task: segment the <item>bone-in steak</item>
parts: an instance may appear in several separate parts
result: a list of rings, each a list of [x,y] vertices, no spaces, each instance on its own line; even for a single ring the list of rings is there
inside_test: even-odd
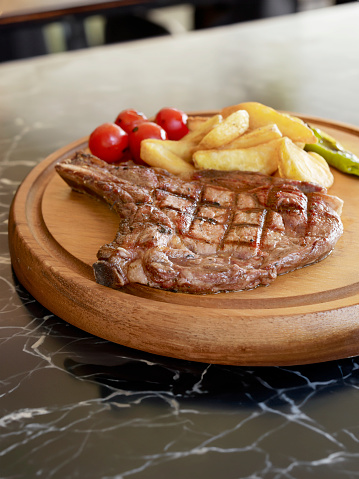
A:
[[[327,194],[326,189],[309,183],[287,180],[249,172],[228,172],[209,170],[198,171],[187,180],[181,179],[163,170],[130,164],[110,165],[90,155],[80,153],[55,165],[57,172],[74,189],[105,201],[116,211],[120,218],[120,225],[115,240],[100,248],[97,259],[93,266],[97,283],[117,289],[133,282],[167,290],[195,293],[213,293],[223,291],[237,291],[271,283],[277,276],[323,259],[331,252],[343,231],[340,216],[342,201],[338,198]]]

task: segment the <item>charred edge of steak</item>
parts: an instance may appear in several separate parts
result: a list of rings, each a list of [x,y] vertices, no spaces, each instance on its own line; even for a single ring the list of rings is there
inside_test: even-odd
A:
[[[115,240],[99,249],[97,261],[93,265],[96,282],[117,290],[129,283],[138,283],[167,290],[199,294],[250,289],[270,283],[279,275],[319,261],[331,252],[343,231],[340,215],[342,200],[327,194],[326,189],[310,183],[287,180],[249,172],[227,172],[212,170],[197,171],[186,181],[158,168],[141,167],[131,164],[109,165],[92,156],[78,153],[74,157],[56,164],[56,170],[73,189],[103,200],[115,208],[121,220]]]

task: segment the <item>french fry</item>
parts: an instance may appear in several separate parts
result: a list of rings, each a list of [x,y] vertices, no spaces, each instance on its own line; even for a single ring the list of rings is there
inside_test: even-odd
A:
[[[177,155],[169,150],[166,146],[166,142],[162,140],[152,139],[146,139],[141,142],[141,159],[150,166],[163,168],[174,174],[185,175],[193,172],[194,166],[187,162]]]
[[[200,169],[235,170],[259,172],[269,175],[273,174],[278,169],[278,156],[280,143],[283,138],[279,138],[263,144],[248,148],[240,149],[201,150],[196,151],[193,156],[195,167]]]
[[[207,119],[203,122],[199,122],[197,127],[182,138],[179,142],[190,143],[194,145],[198,144],[212,129],[218,125],[223,121],[223,117],[218,114]]]
[[[277,125],[272,125],[270,124],[265,126],[257,128],[248,132],[244,133],[244,134],[225,146],[226,149],[249,148],[276,139],[283,137]]]
[[[308,153],[296,145],[289,138],[282,138],[279,149],[278,172],[280,177],[285,178],[315,183],[327,188],[333,185],[334,179],[333,175],[330,170],[328,163],[318,154]]]
[[[249,124],[249,129],[253,129],[270,124],[276,124],[283,135],[289,137],[294,142],[309,144],[312,143],[317,143],[317,139],[312,130],[300,119],[280,112],[272,108],[257,102],[245,102],[237,105],[225,108],[221,110],[221,115],[225,118],[229,115],[238,110],[247,110],[250,119]]]
[[[205,136],[217,126],[222,121],[222,117],[219,114],[209,118],[204,119],[204,121],[198,121],[197,127],[191,131],[181,139],[178,141],[168,140],[164,140],[164,145],[168,150],[181,158],[185,161],[189,163],[193,163],[192,158],[193,153],[198,147],[198,145],[203,137]]]
[[[191,131],[195,130],[198,128],[205,122],[209,119],[209,117],[203,116],[188,116],[187,122],[187,126],[190,132]]]
[[[203,118],[203,121],[198,120],[198,123],[196,129],[192,129],[188,134],[178,141],[168,140],[164,140],[164,145],[168,150],[181,158],[185,161],[193,164],[192,157],[194,151],[198,148],[198,144],[204,136],[214,128],[222,121],[222,117],[219,115],[215,115],[209,118],[197,117],[199,118]]]
[[[188,163],[193,163],[192,156],[197,147],[197,144],[190,142],[179,141],[173,140],[158,140],[168,151],[176,155]]]
[[[249,116],[246,110],[238,110],[224,119],[224,120],[214,127],[203,137],[198,146],[199,149],[213,149],[218,148],[229,143],[242,134],[248,129],[249,123]]]
[[[215,115],[208,118],[204,118],[204,121],[199,121],[196,129],[191,131],[180,140],[176,141],[172,140],[151,140],[151,144],[147,143],[142,152],[143,143],[149,140],[143,140],[141,144],[141,159],[152,166],[157,166],[162,167],[172,172],[178,169],[185,172],[193,169],[193,167],[187,168],[178,160],[182,160],[190,165],[193,164],[192,157],[193,153],[198,147],[198,145],[202,138],[222,121],[222,115]]]

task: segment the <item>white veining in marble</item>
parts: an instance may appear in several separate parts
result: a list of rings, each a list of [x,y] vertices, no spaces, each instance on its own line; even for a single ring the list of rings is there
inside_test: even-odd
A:
[[[261,478],[329,477],[333,474],[348,474],[354,477],[358,458],[358,427],[353,419],[358,398],[358,363],[353,359],[319,365],[283,368],[251,368],[205,365],[157,357],[123,348],[83,333],[45,311],[18,285],[17,290],[24,303],[34,310],[26,323],[1,327],[1,352],[6,348],[16,352],[22,363],[21,367],[13,365],[12,374],[1,381],[1,398],[6,407],[0,421],[1,452],[0,463],[5,464],[6,477],[13,477],[23,466],[30,469],[30,477],[76,477],[88,463],[87,477],[127,478],[132,477],[183,477],[181,471],[191,470],[194,477],[219,477],[220,470],[232,464],[233,469],[226,477]],[[24,397],[28,398],[28,406],[15,407]],[[31,476],[32,466],[37,473]]]

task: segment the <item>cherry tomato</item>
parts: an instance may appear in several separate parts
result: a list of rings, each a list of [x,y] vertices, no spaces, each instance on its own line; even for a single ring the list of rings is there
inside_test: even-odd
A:
[[[178,140],[185,136],[188,132],[187,122],[188,118],[187,114],[182,111],[175,108],[162,108],[157,114],[155,119],[156,123],[160,125],[167,133],[170,140]]]
[[[110,163],[124,161],[126,157],[125,153],[128,148],[129,140],[129,136],[124,130],[114,123],[104,123],[96,128],[91,134],[89,138],[89,146],[91,153],[104,161]]]
[[[135,126],[144,121],[147,121],[147,117],[141,112],[139,112],[133,109],[126,109],[119,113],[115,121],[115,123],[128,133],[132,131]]]
[[[142,140],[150,138],[159,139],[163,140],[167,139],[167,135],[166,131],[157,124],[153,122],[147,122],[149,121],[138,124],[132,131],[129,135],[129,144],[131,153],[134,161],[138,163],[143,164],[143,162],[140,157],[140,152],[141,144]]]

